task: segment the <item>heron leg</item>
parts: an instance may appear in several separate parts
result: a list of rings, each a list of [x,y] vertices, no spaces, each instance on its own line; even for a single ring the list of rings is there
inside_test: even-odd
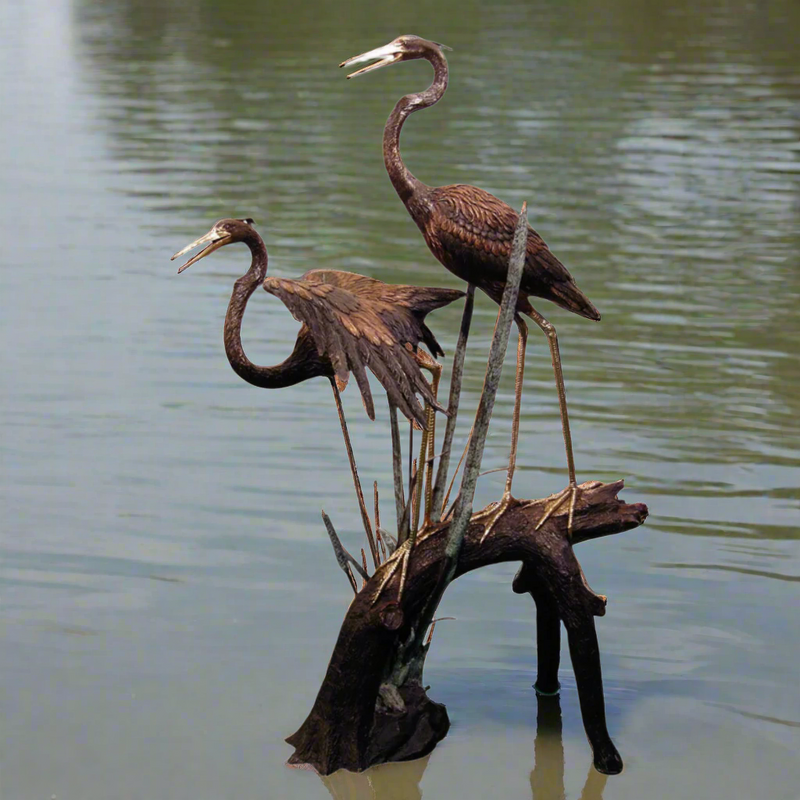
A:
[[[374,594],[372,602],[373,606],[377,603],[386,587],[400,568],[401,572],[400,583],[398,595],[398,603],[400,602],[407,575],[412,549],[418,535],[417,530],[411,529],[407,539],[396,546],[389,558],[381,565],[387,568],[387,572],[380,581]],[[408,521],[411,515],[412,498],[409,498],[403,513],[401,524],[401,528],[408,529]],[[414,473],[412,483],[416,483],[416,477]]]
[[[430,529],[430,511],[432,503],[432,470],[434,427],[432,419],[435,413],[434,407],[426,403],[426,428],[423,432],[419,463],[416,470],[412,472],[411,484],[413,489],[400,523],[401,528],[408,528],[406,520],[410,517],[412,511],[413,495],[417,496],[416,513],[418,517],[421,502],[422,476],[426,466],[428,470],[425,492],[425,515],[422,528],[418,530],[416,522],[409,530],[407,538],[398,545],[383,565],[387,567],[387,572],[381,579],[373,597],[372,605],[378,602],[384,590],[399,570],[400,574],[397,599],[397,603],[401,602],[408,574],[412,552],[418,538],[423,538]],[[434,375],[432,387],[435,398],[442,369],[441,365],[431,359],[432,365],[422,364],[427,368],[431,368]]]
[[[554,326],[532,307],[527,313],[547,336],[555,378],[568,468],[568,486],[549,500],[545,506],[545,510],[537,526],[537,531],[565,502],[569,501],[568,534],[572,535],[574,514],[578,498],[581,492],[577,484],[575,470],[572,441],[568,414],[564,381],[558,342],[556,331]]]
[[[516,465],[520,423],[521,405],[528,329],[526,323],[516,314],[515,319],[519,333],[515,382],[515,398],[512,419],[512,428],[511,447],[505,487],[503,496],[498,503],[492,504],[482,511],[473,516],[473,521],[485,521],[485,528],[481,539],[481,543],[488,537],[498,520],[502,517],[515,501],[511,493],[511,488]]]
[[[424,480],[425,485],[425,511],[423,527],[429,527],[433,492],[433,462],[435,442],[435,408],[427,402],[425,406],[426,422],[426,430],[423,436],[423,446],[420,452],[419,464],[420,474],[417,481]],[[432,376],[431,388],[434,400],[438,400],[438,389],[443,369],[441,364],[434,359],[427,353],[418,349],[414,354],[415,359],[421,367],[431,372]],[[417,520],[419,515],[420,501],[417,501]],[[419,495],[421,488],[421,483],[417,490]]]
[[[414,439],[414,428],[413,423],[409,421],[408,465],[408,500],[411,505],[411,510],[413,516],[414,490],[414,461],[413,457]],[[412,515],[407,516],[407,527],[403,530],[398,530],[398,543],[406,539],[410,533]]]
[[[356,494],[365,531],[375,567],[380,563],[369,517],[367,510],[355,460],[351,442],[338,387],[334,378],[330,380],[338,413]]]
[[[396,511],[396,520],[398,537],[402,536],[401,527],[405,503],[402,464],[402,456],[397,408],[389,398],[390,420],[392,447],[392,459],[394,488]]]
[[[425,402],[426,426],[422,434],[416,474],[411,482],[414,501],[414,521],[407,538],[397,549],[390,560],[395,562],[382,580],[376,593],[376,601],[399,567],[401,571],[397,602],[401,601],[410,563],[411,554],[419,531],[419,518],[423,500],[423,485],[427,474],[424,497],[425,507],[425,515],[423,521],[423,530],[429,525],[432,490],[432,461],[435,431],[434,420],[436,411],[431,404]],[[433,374],[432,389],[435,400],[443,367],[426,353],[417,350],[414,357],[421,366]]]
[[[419,516],[423,501],[423,483],[425,487],[424,499],[425,509],[422,531],[429,527],[432,498],[432,465],[435,431],[435,410],[431,404],[425,402],[426,426],[422,434],[419,457],[416,472],[411,473],[409,502],[412,503],[412,514],[414,521],[405,540],[401,542],[385,563],[388,567],[386,575],[382,578],[375,593],[373,604],[377,602],[382,593],[399,569],[400,577],[397,602],[401,601],[410,563],[411,554],[419,532]],[[426,353],[418,350],[414,356],[420,366],[430,371],[433,375],[432,390],[435,399],[437,398],[438,388],[443,367]]]
[[[511,487],[516,465],[521,413],[521,399],[522,395],[528,330],[526,323],[517,315],[515,321],[518,327],[519,335],[517,353],[517,364],[515,380],[515,400],[512,421],[512,441],[505,490],[505,494],[510,494]]]
[[[429,430],[426,428],[421,437],[419,456],[417,460],[417,472],[416,479],[414,483],[414,516],[412,528],[413,533],[419,528],[419,520],[421,509],[423,502],[423,486],[425,469],[424,469],[428,448]],[[429,405],[426,402],[425,407],[426,418]]]
[[[467,343],[472,317],[475,289],[475,284],[468,284],[467,292],[458,341],[453,357],[448,408],[449,415],[446,422],[440,458],[433,490],[433,506],[438,509],[441,505],[442,512],[446,507],[447,501],[442,502],[449,469],[452,444],[456,426],[463,377],[463,373]]]

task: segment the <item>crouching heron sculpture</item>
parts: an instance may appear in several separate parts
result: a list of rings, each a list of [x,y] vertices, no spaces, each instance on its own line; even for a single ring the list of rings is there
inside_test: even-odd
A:
[[[416,351],[421,341],[435,357],[444,353],[425,321],[427,314],[463,296],[460,290],[387,284],[368,277],[345,271],[313,269],[296,279],[267,277],[268,257],[266,247],[251,218],[219,220],[208,232],[173,255],[173,260],[200,245],[207,246],[179,268],[179,273],[222,247],[242,241],[251,251],[251,266],[235,283],[224,324],[225,352],[234,371],[247,382],[263,388],[285,388],[316,377],[327,377],[331,383],[356,491],[372,555],[377,565],[377,555],[339,393],[353,372],[368,416],[374,420],[374,404],[365,368],[370,368],[385,390],[391,403],[416,425],[426,427],[426,411],[415,396],[419,393],[427,405],[442,410],[420,369],[429,361]],[[292,353],[282,363],[272,366],[255,365],[245,354],[241,338],[242,321],[248,300],[262,283],[266,291],[278,297],[302,324]]]

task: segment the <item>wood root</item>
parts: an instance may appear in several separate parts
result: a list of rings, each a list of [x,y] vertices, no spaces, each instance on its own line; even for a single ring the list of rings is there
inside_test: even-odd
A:
[[[412,759],[428,754],[446,734],[450,723],[444,706],[429,700],[420,680],[427,645],[409,646],[423,639],[425,631],[417,630],[426,611],[426,599],[435,588],[446,565],[444,551],[449,524],[439,523],[419,533],[413,552],[402,600],[396,603],[399,573],[376,598],[376,590],[386,573],[386,564],[378,568],[354,599],[343,622],[323,683],[308,718],[287,741],[296,748],[288,763],[328,775],[341,768],[359,772],[375,764]],[[455,577],[491,564],[520,560],[523,565],[512,586],[517,593],[530,592],[537,604],[539,671],[536,687],[543,695],[556,692],[561,622],[566,628],[584,722],[597,769],[610,775],[620,771],[623,764],[606,728],[602,680],[594,617],[605,615],[606,598],[591,591],[572,549],[576,543],[626,531],[643,524],[648,512],[645,504],[627,504],[617,499],[624,482],[584,482],[574,517],[571,541],[567,534],[567,508],[551,517],[537,530],[546,500],[514,501],[482,544],[483,523],[470,522],[457,563]]]

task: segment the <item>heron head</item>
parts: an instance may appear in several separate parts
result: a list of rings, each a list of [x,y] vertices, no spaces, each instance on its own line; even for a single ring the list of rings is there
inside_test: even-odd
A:
[[[178,269],[179,274],[190,266],[216,250],[228,244],[242,241],[253,235],[254,220],[250,218],[243,219],[223,219],[214,224],[210,231],[188,245],[171,257],[172,261],[201,244],[208,242],[207,246]]]
[[[404,61],[430,57],[431,51],[451,50],[446,45],[428,40],[415,35],[401,35],[388,44],[349,59],[341,63],[340,67],[350,66],[368,61],[375,62],[347,75],[348,79],[385,66]]]

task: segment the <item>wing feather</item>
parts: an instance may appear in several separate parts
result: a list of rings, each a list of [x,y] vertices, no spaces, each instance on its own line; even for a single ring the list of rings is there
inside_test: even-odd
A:
[[[421,341],[426,343],[435,355],[443,352],[424,322],[427,313],[462,296],[463,291],[391,285],[353,273],[329,270],[311,270],[298,279],[270,277],[264,281],[264,290],[280,298],[295,318],[307,326],[320,354],[329,359],[339,382],[345,382],[350,372],[354,375],[368,415],[374,419],[374,404],[366,373],[367,367],[373,372],[391,399],[406,417],[424,426],[425,414],[417,395],[443,409],[434,399],[431,388],[408,345],[415,349]]]

